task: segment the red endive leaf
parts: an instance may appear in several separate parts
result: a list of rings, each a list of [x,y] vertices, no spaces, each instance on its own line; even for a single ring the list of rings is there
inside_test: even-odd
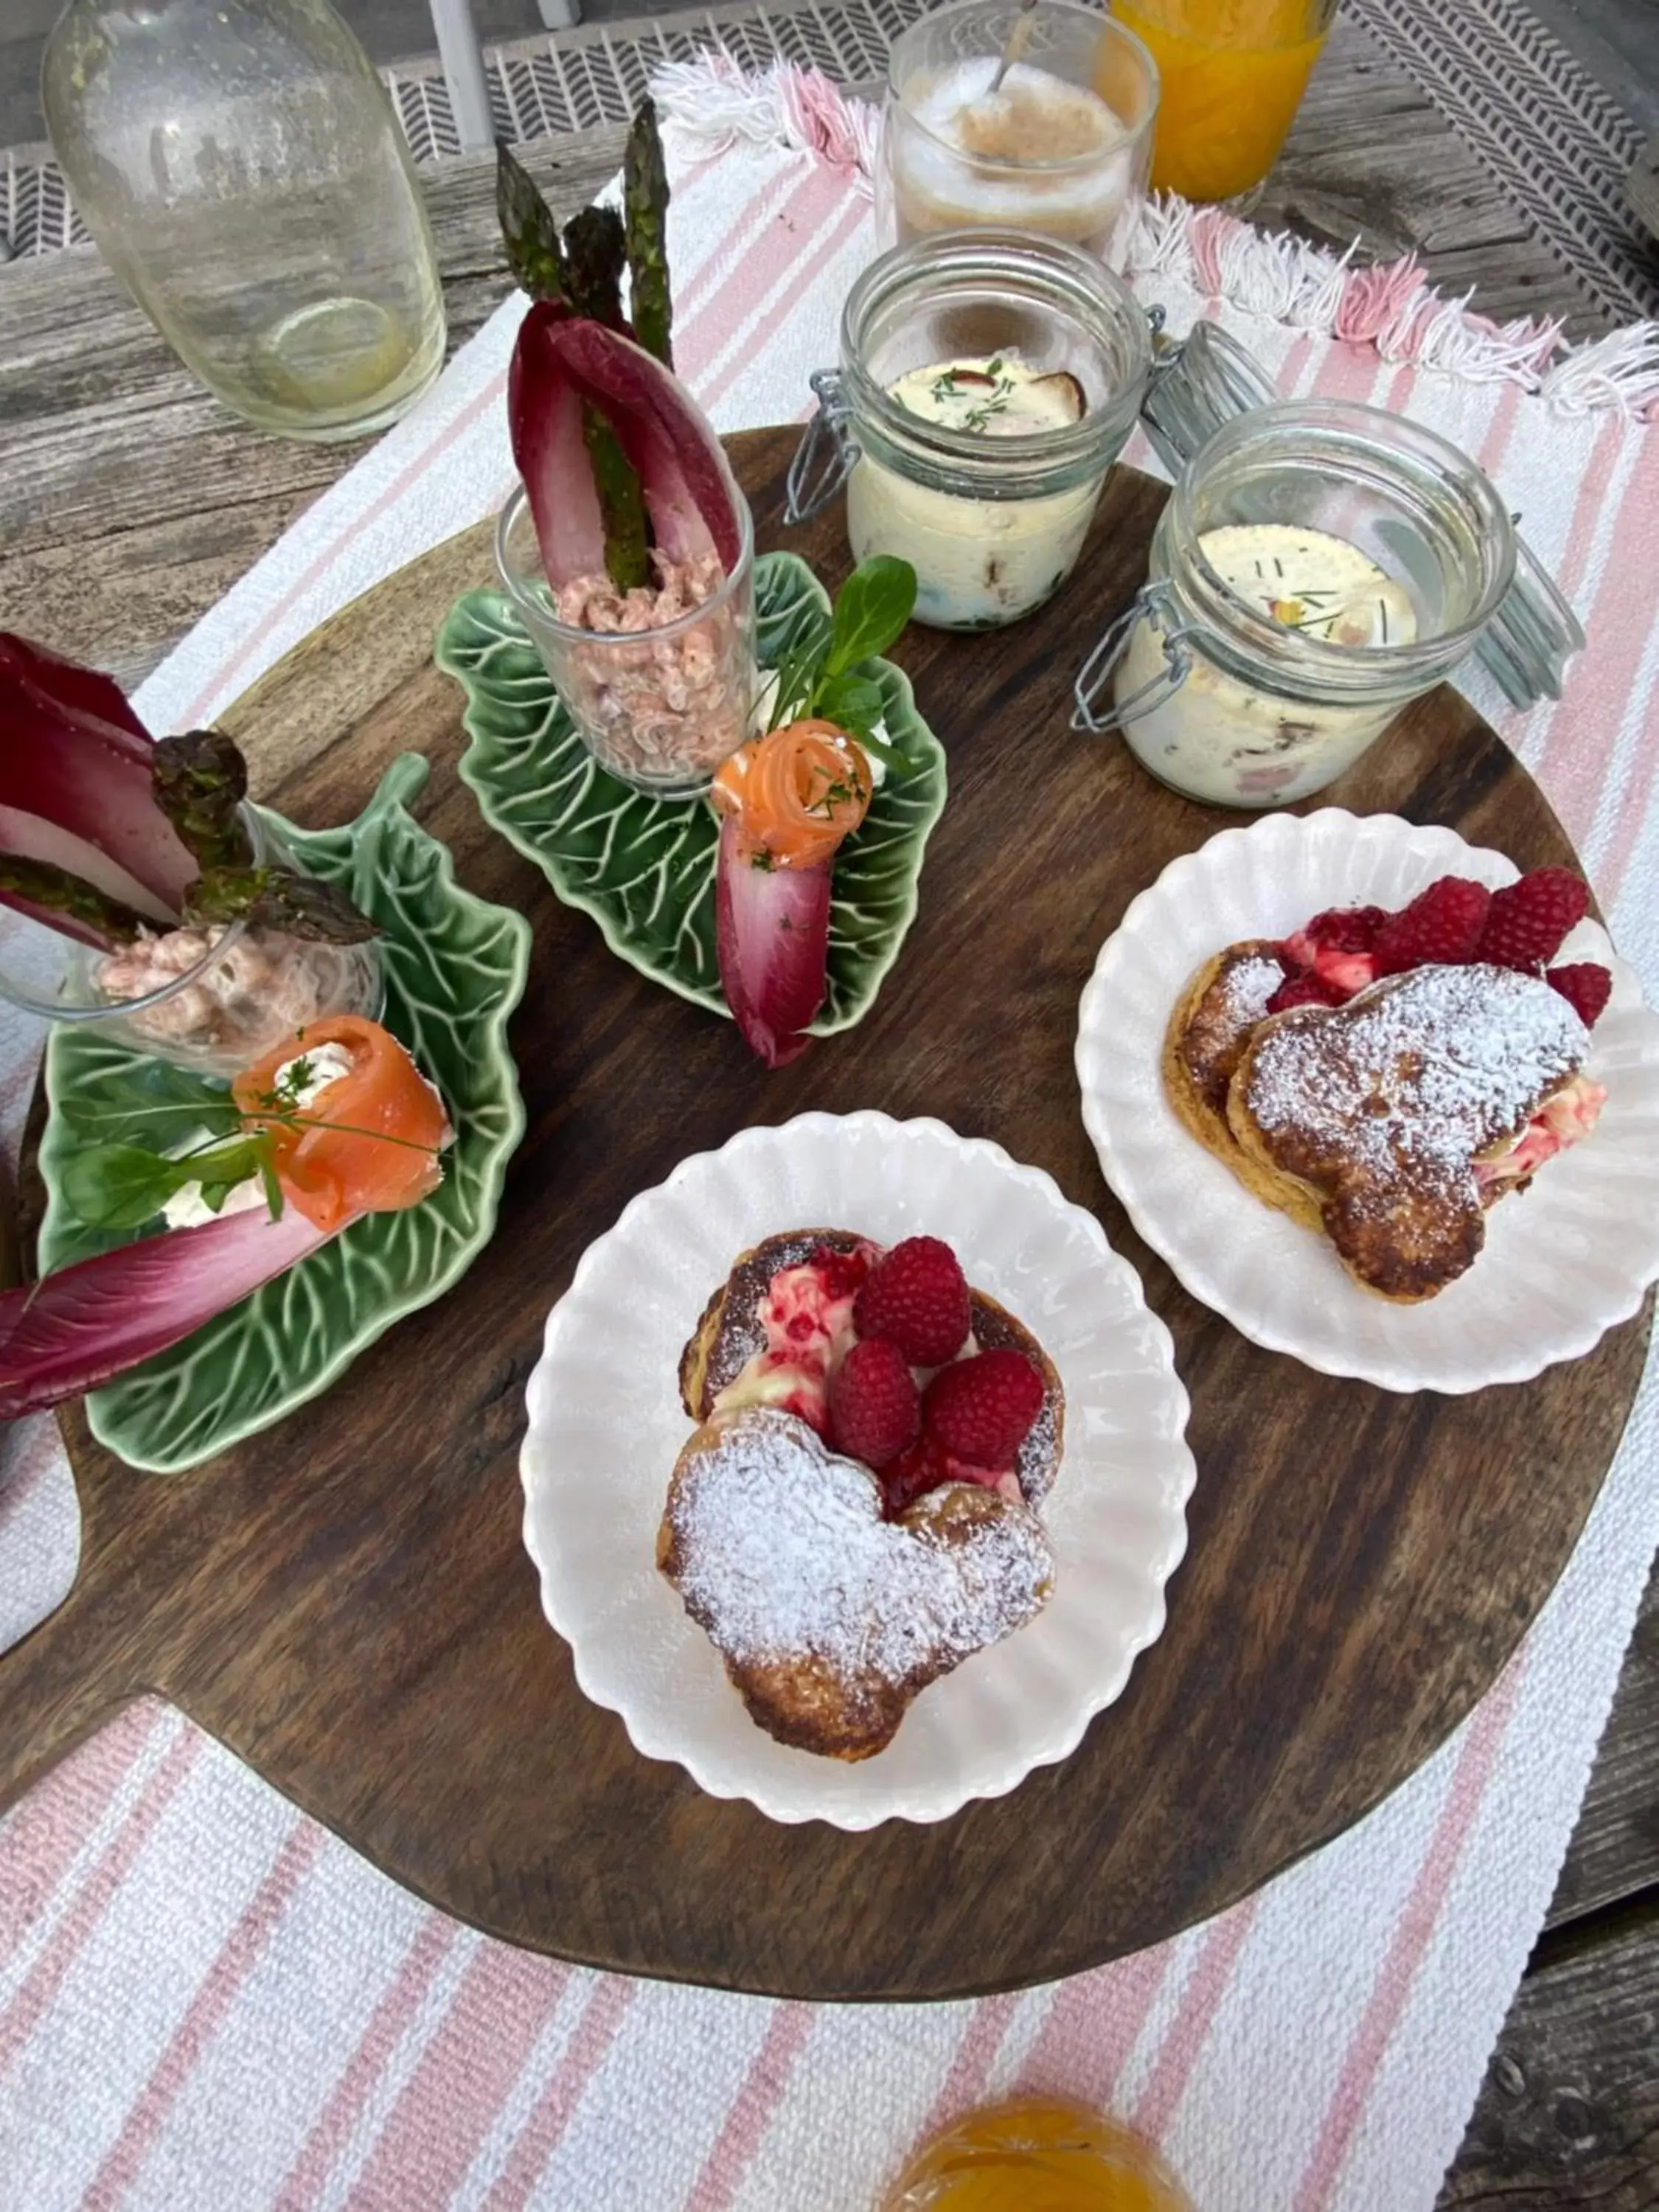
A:
[[[701,550],[705,532],[726,574],[735,569],[740,552],[739,495],[717,433],[680,380],[644,349],[595,323],[577,321],[567,325],[562,342],[573,370],[611,422],[641,479],[658,545],[674,557]]]
[[[517,468],[525,484],[548,580],[556,587],[580,576],[602,574],[605,566],[603,515],[583,435],[580,392],[554,341],[560,322],[569,319],[571,311],[556,302],[532,305],[521,325],[510,368],[507,394],[509,434]]]
[[[274,1221],[263,1207],[155,1236],[64,1268],[32,1286],[0,1297],[0,1421],[9,1421],[90,1390],[181,1340],[328,1241],[292,1204]]]
[[[75,667],[13,635],[0,635],[0,853],[60,866],[166,927],[176,922],[185,888],[200,871],[153,798],[150,778],[151,743],[115,684],[92,672]],[[6,899],[21,911],[35,912],[21,899]],[[59,918],[42,913],[36,917],[60,927]]]
[[[131,741],[135,756],[146,763],[153,740],[114,679],[68,660],[15,634],[0,633],[0,671],[7,678],[20,676],[73,712],[86,714],[105,723]]]
[[[509,384],[509,425],[514,455],[526,489],[550,582],[556,586],[603,570],[603,530],[581,430],[580,402],[590,402],[608,419],[641,481],[657,548],[672,560],[713,550],[729,575],[741,552],[740,496],[717,434],[678,379],[630,339],[557,303],[537,303],[526,313],[517,343]]]
[[[804,1033],[817,1013],[826,995],[832,861],[808,870],[757,867],[741,845],[737,817],[732,816],[722,825],[717,863],[717,948],[723,988],[739,1030],[756,1054],[771,1068],[785,1065],[805,1049],[810,1040]]]

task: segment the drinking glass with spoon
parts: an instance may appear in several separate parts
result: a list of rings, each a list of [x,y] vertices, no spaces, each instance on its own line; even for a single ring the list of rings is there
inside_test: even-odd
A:
[[[1075,0],[957,0],[914,25],[894,43],[890,59],[882,159],[878,167],[878,221],[884,242],[906,244],[930,233],[983,225],[1026,230],[1079,245],[1121,270],[1146,188],[1158,95],[1157,65],[1134,33]]]

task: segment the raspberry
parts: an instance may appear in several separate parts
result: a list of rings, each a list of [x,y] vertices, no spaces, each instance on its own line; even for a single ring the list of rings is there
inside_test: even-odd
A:
[[[994,1468],[1009,1467],[1043,1404],[1044,1385],[1041,1370],[1028,1355],[1011,1348],[986,1352],[943,1368],[932,1380],[923,1400],[923,1420],[927,1435],[950,1454],[978,1467]]]
[[[854,1344],[830,1379],[829,1388],[829,1440],[832,1448],[872,1468],[881,1468],[907,1449],[918,1436],[921,1425],[921,1400],[908,1365],[899,1348],[886,1339],[873,1338]]]
[[[1379,976],[1431,964],[1462,964],[1472,959],[1493,901],[1486,887],[1471,880],[1449,876],[1438,879],[1384,923],[1372,950]]]
[[[1313,967],[1316,951],[1323,950],[1342,953],[1365,953],[1373,950],[1378,933],[1389,917],[1385,908],[1370,905],[1360,908],[1324,910],[1285,942],[1285,952],[1298,965]]]
[[[1568,1001],[1588,1029],[1593,1027],[1605,1008],[1611,993],[1612,979],[1609,970],[1595,963],[1577,963],[1547,969],[1544,979]]]
[[[896,1519],[918,1497],[941,1486],[950,1476],[949,1462],[943,1449],[924,1432],[908,1448],[879,1470],[888,1518]]]
[[[949,1247],[936,1237],[918,1237],[902,1240],[875,1265],[858,1294],[854,1310],[854,1325],[860,1338],[887,1337],[913,1364],[935,1368],[953,1358],[968,1335],[970,1322],[969,1293],[963,1272]]]
[[[853,1297],[866,1279],[871,1267],[866,1251],[860,1248],[849,1251],[839,1251],[824,1244],[813,1249],[809,1263],[818,1275],[826,1296],[833,1301]]]
[[[1589,890],[1582,878],[1565,868],[1548,867],[1528,872],[1516,883],[1493,894],[1474,957],[1482,962],[1522,970],[1542,969],[1555,956],[1570,931],[1582,920],[1588,907]]]
[[[1267,1001],[1267,1013],[1273,1014],[1301,1006],[1313,1004],[1329,1007],[1344,1004],[1346,995],[1339,986],[1328,982],[1316,974],[1310,972],[1287,978]]]

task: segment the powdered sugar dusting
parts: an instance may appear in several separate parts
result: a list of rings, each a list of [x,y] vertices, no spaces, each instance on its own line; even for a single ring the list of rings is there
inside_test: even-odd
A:
[[[1265,1017],[1268,1000],[1284,981],[1286,972],[1282,963],[1268,956],[1252,953],[1224,966],[1217,978],[1215,988],[1218,1006],[1231,1023],[1242,1028],[1252,1025]]]
[[[1199,1093],[1214,1113],[1224,1114],[1230,1082],[1254,1030],[1267,1013],[1268,1001],[1285,980],[1287,970],[1270,945],[1253,944],[1231,949],[1221,956],[1212,977],[1188,1015],[1176,1039],[1176,1051]]]
[[[1028,1509],[1000,1501],[1000,1510],[945,1538],[937,1524],[951,1510],[952,1490],[936,1492],[919,1501],[907,1524],[884,1522],[878,1484],[863,1467],[829,1453],[805,1423],[770,1408],[748,1408],[725,1424],[719,1443],[689,1461],[670,1503],[682,1598],[725,1655],[742,1665],[816,1656],[848,1679],[873,1674],[895,1685],[933,1676],[1020,1626],[1042,1607],[1053,1577],[1053,1560],[1039,1521]]]
[[[1015,1464],[1021,1490],[1027,1501],[1034,1504],[1041,1500],[1052,1483],[1059,1462],[1060,1450],[1059,1425],[1060,1407],[1055,1389],[1045,1381],[1044,1397],[1036,1419],[1018,1448]]]
[[[1337,1012],[1311,1007],[1279,1018],[1257,1038],[1246,1079],[1246,1103],[1261,1131],[1294,1138],[1298,1173],[1327,1158],[1379,1188],[1398,1179],[1468,1182],[1473,1156],[1519,1133],[1543,1097],[1577,1070],[1589,1048],[1588,1032],[1566,1000],[1538,976],[1481,964],[1425,968],[1376,982]]]

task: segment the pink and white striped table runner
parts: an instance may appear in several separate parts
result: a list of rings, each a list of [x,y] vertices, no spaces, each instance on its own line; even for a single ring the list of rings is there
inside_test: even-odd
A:
[[[101,1733],[0,1825],[0,2203],[36,2212],[73,2207],[414,2212],[453,2205],[642,2212],[858,2212],[919,2134],[965,2104],[1019,2085],[1073,2091],[1114,2107],[1162,2141],[1206,2212],[1425,2212],[1455,2146],[1553,1885],[1638,1602],[1659,1518],[1659,1413],[1649,1389],[1564,1581],[1499,1684],[1444,1750],[1360,1826],[1229,1913],[1166,1945],[1060,1985],[969,2003],[890,2008],[776,2003],[600,1976],[514,1951],[454,1924],[386,1881],[170,1711],[146,1700]],[[1549,332],[1492,333],[1441,307],[1410,273],[1360,283],[1310,252],[1178,212],[1146,226],[1136,283],[1180,327],[1214,313],[1270,363],[1283,391],[1369,398],[1431,422],[1480,455],[1583,615],[1592,641],[1563,705],[1518,719],[1480,699],[1543,782],[1583,854],[1624,954],[1659,983],[1659,641],[1652,625],[1659,446],[1633,411],[1651,398],[1651,332],[1558,363]],[[862,119],[796,78],[757,88],[717,70],[666,88],[703,125],[675,143],[681,365],[726,428],[804,416],[808,370],[833,362],[840,300],[871,250]],[[323,498],[206,619],[139,696],[153,726],[185,726],[214,713],[318,622],[390,570],[499,504],[512,479],[499,402],[519,309],[510,304],[457,360],[424,404]],[[46,1422],[12,1432],[0,1476],[0,1640],[21,1635],[68,1587],[77,1540],[73,1488]],[[15,1023],[0,1029],[0,1128],[15,1143],[39,1041]]]

